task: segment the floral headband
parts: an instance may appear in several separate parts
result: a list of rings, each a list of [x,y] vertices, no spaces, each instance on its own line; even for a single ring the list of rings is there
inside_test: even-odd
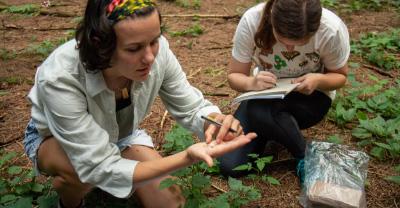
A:
[[[107,14],[107,18],[112,21],[117,22],[124,19],[129,16],[130,16],[139,10],[140,10],[147,7],[154,6],[155,6],[155,2],[152,0],[112,0],[110,4],[108,5],[106,13]]]

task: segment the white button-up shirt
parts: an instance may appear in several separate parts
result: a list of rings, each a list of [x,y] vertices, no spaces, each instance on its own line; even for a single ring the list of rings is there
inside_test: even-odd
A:
[[[131,98],[132,106],[117,115],[114,92],[108,89],[101,72],[95,73],[88,73],[83,67],[79,59],[79,53],[76,47],[76,41],[72,40],[61,46],[52,53],[38,69],[36,74],[35,83],[29,94],[28,98],[32,104],[32,118],[35,123],[41,137],[54,136],[66,152],[74,168],[82,182],[91,184],[121,198],[128,197],[134,189],[133,178],[134,169],[138,161],[129,160],[121,157],[119,149],[115,144],[119,139],[131,135],[138,144],[147,139],[140,138],[140,134],[135,134],[140,123],[149,112],[157,94],[161,98],[168,111],[179,124],[192,131],[202,138],[204,137],[204,121],[199,117],[213,112],[221,112],[218,108],[205,99],[200,91],[190,85],[176,58],[170,49],[167,40],[161,35],[159,42],[159,52],[153,65],[148,79],[142,82],[133,82],[131,90]]]

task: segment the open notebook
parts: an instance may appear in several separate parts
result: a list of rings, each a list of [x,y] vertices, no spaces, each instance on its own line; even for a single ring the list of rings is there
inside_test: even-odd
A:
[[[299,83],[292,84],[291,81],[295,78],[283,78],[285,79],[280,79],[277,81],[277,85],[273,88],[268,89],[260,91],[251,91],[240,95],[233,100],[232,103],[233,104],[239,103],[245,100],[254,99],[282,99],[299,85]]]

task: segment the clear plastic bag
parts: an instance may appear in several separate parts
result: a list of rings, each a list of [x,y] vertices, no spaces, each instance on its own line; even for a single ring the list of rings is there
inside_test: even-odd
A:
[[[313,141],[307,145],[304,167],[305,169],[305,179],[300,199],[302,206],[307,208],[322,207],[358,208],[366,208],[366,202],[364,186],[367,176],[367,172],[369,157],[365,152],[350,150],[348,146],[324,142],[317,142]]]

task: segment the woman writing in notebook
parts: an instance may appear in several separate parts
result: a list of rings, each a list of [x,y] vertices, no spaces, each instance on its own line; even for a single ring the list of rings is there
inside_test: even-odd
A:
[[[299,83],[296,89],[283,99],[263,99],[251,100],[242,102],[234,115],[241,123],[245,132],[256,132],[258,137],[250,143],[218,159],[225,175],[238,176],[244,173],[231,170],[239,165],[247,163],[249,159],[247,155],[251,153],[262,154],[268,140],[274,140],[284,145],[298,161],[297,172],[301,179],[304,174],[302,165],[306,146],[305,140],[300,130],[311,127],[321,121],[330,108],[334,92],[345,84],[348,70],[347,63],[350,51],[348,30],[341,19],[329,10],[322,8],[319,0],[271,0],[266,3],[261,3],[248,10],[241,19],[234,35],[234,43],[231,60],[229,65],[228,80],[231,87],[239,92],[256,91],[272,88],[280,78],[293,78],[293,83]],[[251,73],[252,59],[258,67]]]
[[[190,85],[178,61],[170,49],[167,41],[161,34],[161,16],[153,1],[149,0],[89,0],[82,23],[78,26],[76,38],[64,44],[54,51],[38,69],[33,87],[28,97],[32,104],[32,118],[27,127],[24,142],[25,150],[38,172],[52,176],[54,188],[60,196],[59,207],[83,207],[83,198],[92,188],[97,187],[119,198],[130,197],[133,192],[140,200],[144,207],[181,207],[184,200],[178,188],[174,186],[160,191],[159,184],[171,172],[199,161],[206,161],[208,165],[212,165],[212,159],[247,143],[254,138],[255,134],[242,135],[242,131],[238,121],[231,116],[221,114],[219,109],[204,98],[199,90]],[[139,130],[139,125],[147,115],[158,94],[171,115],[183,126],[203,137],[207,142],[198,143],[177,154],[162,158],[153,147],[152,138],[143,130]],[[220,128],[204,121],[201,116],[213,117],[216,121],[222,123]],[[214,136],[217,140],[208,145]]]

